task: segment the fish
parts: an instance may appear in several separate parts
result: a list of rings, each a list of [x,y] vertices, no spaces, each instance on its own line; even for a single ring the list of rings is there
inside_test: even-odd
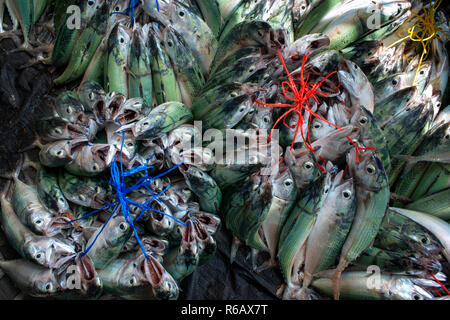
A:
[[[429,300],[433,299],[433,295],[427,290],[418,284],[416,284],[415,278],[408,276],[382,273],[378,276],[375,274],[371,280],[371,273],[361,272],[343,272],[342,277],[340,291],[340,295],[344,299],[362,299],[399,300]],[[311,285],[316,289],[328,295],[333,293],[332,282],[326,278],[321,278],[314,281]],[[369,288],[367,284],[373,279],[373,288]],[[379,284],[374,283],[378,280]]]
[[[129,61],[130,49],[132,41],[132,30],[122,24],[117,24],[112,30],[109,36],[106,47],[107,56],[106,56],[104,69],[105,73],[104,83],[108,92],[118,92],[128,97],[128,85]]]
[[[142,254],[131,259],[119,258],[115,260],[105,268],[99,271],[99,276],[101,277],[105,291],[112,294],[117,295],[126,299],[142,299],[177,300],[179,293],[179,288],[176,282],[173,278],[164,268],[161,264],[152,254],[147,258]]]
[[[58,267],[63,262],[75,256],[75,247],[71,244],[55,237],[51,237],[36,235],[26,226],[21,222],[16,214],[10,201],[7,199],[4,193],[1,199],[1,219],[3,231],[9,242],[18,253],[24,258],[34,263],[45,267],[52,268]]]
[[[349,232],[355,215],[356,207],[356,197],[353,179],[344,180],[344,171],[341,171],[334,176],[328,173],[326,178],[322,197],[321,201],[322,205],[316,213],[317,217],[306,242],[304,277],[302,285],[302,293],[304,293],[313,280],[315,274],[329,268],[337,258]]]
[[[105,224],[92,234],[87,243],[86,247],[89,248],[88,255],[92,260],[96,269],[104,269],[117,258],[125,244],[132,234],[132,229],[123,215],[113,212]]]
[[[160,105],[152,110],[148,115],[148,116],[132,124],[123,126],[117,130],[120,132],[128,129],[132,130],[134,137],[138,140],[146,139],[158,136],[160,134],[169,132],[179,126],[183,124],[191,122],[193,119],[193,115],[187,106],[179,102],[168,102]]]
[[[174,71],[176,75],[182,98],[182,101],[189,107],[192,105],[194,97],[199,93],[205,83],[205,79],[199,65],[194,58],[192,50],[187,46],[185,41],[173,27],[169,26],[162,31],[162,37],[165,51],[169,56],[173,64]]]
[[[370,245],[377,234],[388,205],[389,195],[389,187],[385,170],[381,161],[373,152],[361,152],[358,164],[356,160],[356,150],[351,150],[347,156],[347,162],[355,184],[356,199],[357,203],[355,216],[351,227],[341,251],[338,264],[334,272],[333,280],[334,282],[334,295],[335,299],[339,299],[339,279],[342,271],[364,251]]]
[[[179,169],[185,178],[186,182],[189,187],[196,195],[199,199],[200,208],[205,211],[211,213],[218,213],[222,199],[222,193],[216,182],[206,173],[194,166],[189,166],[183,163],[179,167]]]

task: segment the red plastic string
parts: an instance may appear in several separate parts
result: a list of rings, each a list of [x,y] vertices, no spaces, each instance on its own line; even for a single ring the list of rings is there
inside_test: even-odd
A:
[[[286,99],[294,102],[293,104],[271,103],[261,102],[255,99],[256,104],[273,107],[291,108],[282,114],[275,122],[271,130],[269,137],[270,142],[273,131],[282,120],[285,127],[292,129],[295,127],[295,133],[290,148],[292,149],[299,130],[303,125],[304,121],[303,117],[306,112],[309,112],[308,126],[306,140],[302,129],[300,131],[304,144],[311,152],[315,153],[310,140],[310,128],[313,116],[342,131],[343,129],[336,125],[330,122],[311,110],[308,102],[311,97],[318,105],[320,103],[318,96],[327,97],[328,93],[317,91],[321,86],[329,77],[337,72],[335,71],[328,74],[319,83],[309,83],[309,72],[305,81],[304,72],[305,65],[309,55],[309,51],[303,58],[300,74],[296,77],[300,80],[295,81],[289,72],[279,48],[277,48],[279,58],[288,77],[288,81],[283,81],[281,84],[282,93]],[[299,119],[295,125],[289,126],[286,122],[287,116],[294,111],[298,114]],[[356,148],[356,161],[359,162],[358,155],[358,150],[377,150],[374,148],[361,148],[356,145],[348,135],[347,137]],[[295,54],[290,58],[295,59],[299,59],[299,55]],[[317,161],[316,163],[322,171],[326,171]],[[337,90],[340,86],[340,82],[336,88]],[[291,91],[291,95],[288,95],[289,91]],[[320,157],[322,161],[327,162]]]

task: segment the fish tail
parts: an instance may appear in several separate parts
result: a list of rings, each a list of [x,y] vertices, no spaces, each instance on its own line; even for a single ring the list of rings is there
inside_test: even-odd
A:
[[[338,267],[335,272],[332,279],[333,285],[334,298],[335,300],[339,300],[340,292],[340,280],[342,272]]]

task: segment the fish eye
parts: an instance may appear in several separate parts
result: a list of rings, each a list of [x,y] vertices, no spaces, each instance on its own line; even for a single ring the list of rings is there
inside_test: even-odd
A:
[[[450,139],[450,135],[448,134],[446,134],[445,137],[446,140]]]
[[[375,172],[375,168],[374,166],[370,164],[371,165],[368,165],[366,169],[367,173],[372,174],[376,173]]]
[[[100,186],[96,186],[95,188],[95,192],[97,193],[101,193],[102,189]]]
[[[88,3],[89,6],[93,6],[94,5],[94,1],[93,0],[89,0]]]
[[[49,292],[53,290],[53,284],[51,283],[47,283],[45,287],[45,289],[48,293]]]
[[[186,14],[182,11],[178,11],[180,12],[178,13],[180,17],[182,17]]]
[[[288,187],[291,186],[293,181],[290,179],[289,179],[285,181],[284,184],[287,188]]]
[[[70,107],[69,106],[66,110],[66,112],[70,114],[71,112],[72,114],[72,108]]]
[[[92,166],[92,170],[95,171],[97,171],[99,168],[97,164],[93,164]]]
[[[437,103],[436,106],[438,108],[440,108],[441,104],[442,103]]]
[[[120,37],[119,41],[121,42],[119,43],[124,43],[125,41],[123,37]]]
[[[306,8],[305,4],[304,6],[303,4],[301,7],[302,10],[305,10]]]
[[[313,163],[310,161],[306,161],[308,162],[305,162],[303,166],[304,166],[304,168],[309,170],[309,169],[313,168]]]
[[[62,130],[59,128],[55,128],[54,131],[56,134],[62,134]]]
[[[144,122],[143,124],[144,126],[148,126],[149,124],[149,122]]]
[[[128,146],[130,147],[134,145],[132,142],[128,142],[127,145]]]
[[[238,94],[236,94],[238,93],[234,91],[230,93],[230,97],[234,97],[232,98],[237,97]]]
[[[361,125],[362,123],[363,125],[367,123],[368,121],[367,117],[363,116],[365,117],[361,117],[359,121]]]
[[[35,221],[36,226],[37,225],[41,225],[42,224],[42,220],[39,219]]]
[[[257,33],[261,38],[263,35],[263,33],[259,30],[258,29]]]
[[[423,300],[421,296],[417,294],[415,294],[414,296],[413,294],[413,299],[416,300]]]
[[[60,150],[56,152],[57,157],[58,156],[62,156],[63,155],[63,151],[61,150]]]
[[[253,109],[251,109],[248,113],[249,115],[253,114],[255,110]]]
[[[268,78],[269,78],[270,75],[269,74],[265,74],[263,77],[264,80]]]
[[[322,127],[321,123],[317,122],[318,123],[315,123],[313,127],[316,129],[318,129]]]
[[[86,199],[87,198],[83,195],[79,195],[78,198],[80,200],[84,202]]]
[[[422,237],[420,241],[424,244],[429,244],[430,241],[429,240],[427,237]]]
[[[89,98],[90,100],[94,100],[95,96],[96,95],[92,92],[89,93]]]
[[[127,223],[123,222],[119,224],[119,229],[123,231],[127,230],[128,228],[128,227]]]
[[[241,106],[238,111],[241,113],[245,111],[245,106]]]
[[[117,5],[115,8],[115,11],[119,11],[120,9],[119,5],[118,7]]]
[[[327,186],[324,191],[325,194],[328,193],[329,189]]]
[[[421,74],[419,75],[422,75],[426,72],[423,70],[422,69],[419,73]]]
[[[398,80],[397,79],[393,79],[392,82],[392,83],[394,86],[398,84]]]
[[[136,283],[136,281],[135,277],[132,277],[129,281],[130,284],[132,285]]]
[[[35,256],[35,257],[38,261],[42,256],[42,254],[41,253],[37,253]]]
[[[62,197],[59,197],[58,200],[60,203],[64,203],[65,201],[66,200]]]
[[[263,120],[265,123],[269,123],[270,121],[270,117],[268,116],[264,116]]]
[[[249,69],[250,74],[251,73],[255,70],[252,66],[250,69]]]
[[[351,197],[352,193],[351,191],[347,190],[346,189],[343,193],[343,195],[345,199],[349,199]]]
[[[173,42],[170,40],[168,40],[167,43],[169,47],[172,47],[173,46]]]
[[[138,102],[137,102],[132,105],[136,107],[141,107],[142,105],[142,103]]]

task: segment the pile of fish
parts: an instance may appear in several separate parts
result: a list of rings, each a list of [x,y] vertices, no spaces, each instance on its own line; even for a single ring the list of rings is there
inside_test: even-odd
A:
[[[442,104],[448,99],[448,22],[438,2],[394,0],[199,0],[88,0],[40,1],[8,0],[0,2],[0,23],[7,12],[12,24],[0,37],[24,38],[18,49],[36,55],[36,61],[53,68],[55,89],[53,115],[35,122],[36,141],[28,149],[39,148],[38,161],[25,154],[15,172],[5,176],[9,181],[2,195],[1,229],[23,259],[0,262],[0,268],[24,291],[31,296],[65,298],[98,298],[104,293],[127,299],[177,299],[180,281],[214,256],[216,245],[215,234],[221,224],[235,237],[230,256],[232,264],[241,244],[250,248],[253,273],[276,267],[286,280],[281,289],[283,299],[446,299],[450,254],[450,181],[449,166],[450,109]],[[46,48],[29,39],[37,25],[51,25],[57,37],[47,58],[39,54]],[[233,132],[233,139],[244,143],[229,143],[228,133]],[[53,12],[52,21],[45,21],[45,12]]]

